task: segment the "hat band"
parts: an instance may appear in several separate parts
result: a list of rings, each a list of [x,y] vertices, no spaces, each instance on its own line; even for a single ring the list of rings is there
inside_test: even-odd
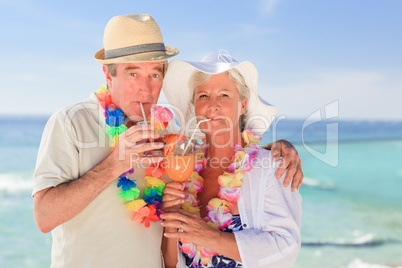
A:
[[[145,44],[127,47],[119,48],[117,49],[105,50],[105,59],[110,59],[125,56],[131,55],[148,52],[159,51],[166,51],[164,43],[152,43],[148,44]]]

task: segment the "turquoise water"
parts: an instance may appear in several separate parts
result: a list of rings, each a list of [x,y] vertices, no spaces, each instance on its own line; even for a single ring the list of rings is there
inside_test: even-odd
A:
[[[50,267],[50,261],[51,235],[42,233],[38,231],[33,220],[33,199],[30,197],[32,185],[32,174],[35,166],[36,156],[42,131],[46,122],[47,118],[32,118],[25,120],[16,118],[10,119],[0,118],[0,129],[2,133],[0,140],[0,148],[1,152],[0,157],[0,267]]]
[[[302,240],[302,247],[295,267],[389,267],[402,266],[402,122],[335,122],[338,126],[339,142],[325,143],[327,135],[327,122],[316,123],[303,130],[303,121],[289,120],[278,122],[275,131],[263,136],[263,141],[269,142],[274,135],[275,139],[285,138],[293,142],[298,150],[302,160],[305,177],[304,183],[300,191],[303,197]],[[41,233],[37,230],[32,217],[32,200],[31,196],[32,175],[41,134],[47,118],[0,118],[0,129],[2,133],[0,143],[0,267],[49,267],[50,261],[51,235]],[[303,133],[305,143],[301,142]]]
[[[350,267],[359,260],[367,264],[402,265],[402,139],[393,141],[379,141],[344,143],[339,143],[339,164],[336,168],[324,164],[307,153],[302,146],[297,146],[303,163],[303,170],[307,180],[300,190],[303,197],[302,240],[303,244],[296,267]]]

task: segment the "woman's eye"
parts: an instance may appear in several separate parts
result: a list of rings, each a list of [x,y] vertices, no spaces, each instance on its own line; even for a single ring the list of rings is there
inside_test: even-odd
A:
[[[220,95],[223,97],[229,97],[229,95],[225,94]]]
[[[207,97],[207,95],[205,94],[203,94],[198,97],[202,98]]]

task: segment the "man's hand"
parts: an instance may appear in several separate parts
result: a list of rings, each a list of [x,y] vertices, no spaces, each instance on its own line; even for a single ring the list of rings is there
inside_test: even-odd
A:
[[[293,178],[291,187],[293,192],[296,188],[299,189],[302,183],[304,176],[302,171],[301,162],[300,158],[294,146],[289,142],[285,140],[279,140],[263,148],[271,150],[273,155],[273,159],[275,162],[279,160],[281,156],[283,157],[281,163],[277,172],[276,177],[278,180],[285,172],[287,168],[288,171],[285,178],[283,183],[284,187],[287,187],[292,179]]]
[[[164,159],[161,157],[142,157],[141,154],[146,151],[163,148],[164,144],[160,142],[153,141],[161,136],[152,130],[152,125],[134,125],[129,128],[119,136],[118,144],[114,150],[109,157],[114,161],[117,170],[119,170],[120,174],[136,166],[147,167],[152,164],[161,162]]]

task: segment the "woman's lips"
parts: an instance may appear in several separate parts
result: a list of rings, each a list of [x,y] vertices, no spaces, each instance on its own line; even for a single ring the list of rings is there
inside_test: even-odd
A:
[[[218,116],[216,117],[207,117],[207,119],[209,119],[211,121],[216,121],[224,119],[223,117]]]

